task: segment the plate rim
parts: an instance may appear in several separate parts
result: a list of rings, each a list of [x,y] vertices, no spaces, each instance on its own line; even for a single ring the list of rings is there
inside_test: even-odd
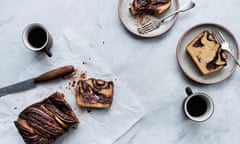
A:
[[[237,66],[236,62],[233,67],[227,76],[222,79],[221,79],[217,81],[211,82],[207,82],[203,80],[198,80],[188,74],[182,67],[180,63],[179,56],[181,54],[177,53],[180,51],[180,46],[183,40],[189,32],[195,29],[196,28],[207,25],[211,25],[216,27],[220,27],[220,28],[225,30],[227,33],[231,35],[233,39],[232,39],[236,45],[237,53],[237,59],[239,59],[239,45],[235,36],[234,35],[229,29],[222,25],[217,23],[207,22],[205,23],[203,23],[197,24],[193,26],[184,32],[183,34],[179,40],[177,44],[176,55],[177,61],[180,68],[184,74],[186,76],[191,80],[198,83],[203,84],[209,85],[210,84],[215,84],[223,81],[229,78],[230,78],[235,71],[237,67]]]
[[[175,24],[178,18],[178,14],[176,14],[173,20],[173,22],[168,29],[164,32],[154,35],[150,35],[150,36],[134,32],[129,29],[123,21],[123,20],[120,14],[120,5],[121,1],[125,1],[123,0],[118,0],[118,15],[121,22],[121,23],[127,31],[136,36],[138,36],[144,38],[152,38],[160,36],[166,33],[172,29],[172,28]],[[180,4],[179,6],[179,0],[172,0],[177,2],[176,3],[176,4],[179,9]]]

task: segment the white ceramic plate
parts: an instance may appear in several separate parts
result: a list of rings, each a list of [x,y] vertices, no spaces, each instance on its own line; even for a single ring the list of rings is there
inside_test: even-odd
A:
[[[143,37],[154,37],[159,36],[163,34],[169,30],[175,23],[177,19],[177,15],[176,15],[172,18],[171,18],[161,25],[158,29],[153,31],[146,34],[140,34],[137,30],[137,29],[139,26],[139,20],[135,17],[131,15],[129,10],[130,6],[130,4],[134,1],[132,0],[119,0],[118,7],[118,11],[120,19],[125,28],[130,32],[138,36]],[[170,8],[158,18],[152,16],[148,16],[150,20],[154,19],[158,19],[174,11],[179,8],[179,5],[178,0],[172,0],[172,3]]]
[[[178,62],[180,67],[186,76],[190,78],[192,80],[199,83],[206,84],[211,84],[215,83],[220,82],[230,77],[235,70],[237,65],[236,64],[233,59],[230,55],[228,55],[227,62],[227,66],[226,66],[221,70],[217,72],[210,75],[206,76],[201,75],[194,63],[186,52],[186,47],[189,42],[196,36],[204,30],[207,30],[211,32],[214,31],[218,30],[222,31],[224,36],[226,40],[229,44],[231,49],[232,49],[234,55],[238,58],[239,56],[239,51],[237,42],[235,38],[231,32],[222,26],[217,24],[207,23],[205,24],[200,24],[193,27],[186,32],[185,33],[181,38],[178,43],[177,49],[176,52]]]

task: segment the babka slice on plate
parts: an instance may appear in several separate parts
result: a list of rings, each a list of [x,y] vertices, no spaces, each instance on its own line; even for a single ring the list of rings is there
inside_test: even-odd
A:
[[[134,16],[139,15],[145,15],[147,14],[152,15],[158,17],[167,10],[171,7],[171,0],[133,0],[133,3],[131,5],[129,9],[131,14]]]
[[[201,74],[206,75],[208,75],[221,70],[222,69],[227,65],[227,54],[221,48],[221,47],[220,43],[217,42],[213,34],[208,31],[204,31],[199,34],[187,45],[186,50],[189,55],[201,73]]]

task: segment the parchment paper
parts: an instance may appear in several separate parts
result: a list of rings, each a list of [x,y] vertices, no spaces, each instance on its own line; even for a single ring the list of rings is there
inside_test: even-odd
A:
[[[5,144],[9,143],[14,144],[23,144],[24,142],[14,125],[13,121],[17,119],[19,113],[26,107],[47,97],[57,91],[65,93],[65,98],[69,103],[73,109],[80,121],[79,126],[58,139],[54,144],[73,144],[77,143],[88,144],[111,144],[122,135],[143,116],[143,111],[138,101],[125,86],[121,84],[120,80],[110,71],[98,55],[92,49],[89,42],[85,41],[84,37],[74,33],[71,29],[66,29],[61,36],[54,40],[54,47],[50,50],[54,53],[52,58],[46,58],[44,54],[36,55],[36,61],[33,61],[31,65],[23,72],[16,72],[19,76],[19,81],[31,78],[49,70],[66,65],[73,65],[81,72],[86,72],[88,77],[100,78],[101,79],[114,81],[114,98],[112,106],[110,109],[100,110],[92,110],[89,113],[85,108],[80,108],[76,105],[74,91],[73,89],[69,89],[69,83],[73,80],[67,78],[53,81],[45,84],[39,85],[33,89],[15,94],[13,94],[0,98],[0,144]]]

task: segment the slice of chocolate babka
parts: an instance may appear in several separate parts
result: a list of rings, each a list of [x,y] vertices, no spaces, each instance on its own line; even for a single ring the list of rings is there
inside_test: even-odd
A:
[[[113,99],[113,88],[114,86],[112,81],[108,82],[103,80],[91,78],[84,80],[79,80],[76,87],[76,100],[77,104],[81,107],[96,108],[108,108],[111,106]]]
[[[133,0],[133,2],[130,7],[129,10],[130,8],[130,13],[134,16],[139,15],[143,15],[147,14],[156,16],[158,17],[163,13],[170,8],[171,4],[171,0]]]
[[[208,31],[203,31],[203,32],[199,34],[188,44],[186,50],[188,51],[187,52],[194,62],[199,70],[200,70],[201,74],[206,75],[208,75],[218,71],[224,68],[227,64],[227,54],[221,49],[221,45],[215,39],[214,35],[212,34]]]
[[[64,96],[64,94],[57,92],[40,102],[34,104],[28,107],[21,112],[15,124],[19,132],[23,138],[26,144],[50,144],[54,142],[55,140],[66,132],[72,127],[76,127],[79,122],[77,118],[69,104],[65,101]]]

